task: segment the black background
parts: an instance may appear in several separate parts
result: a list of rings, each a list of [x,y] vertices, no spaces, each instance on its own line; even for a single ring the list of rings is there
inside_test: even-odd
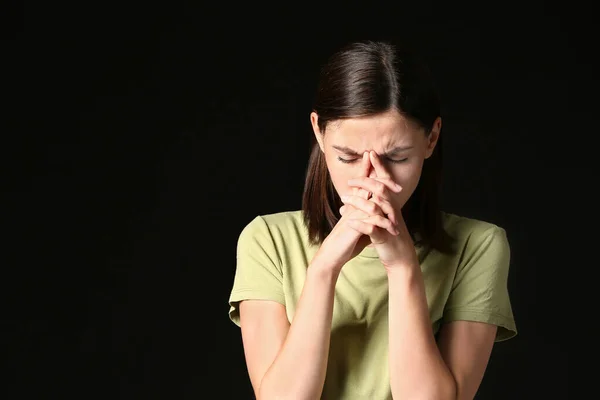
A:
[[[468,4],[444,3],[345,4],[342,8],[306,3],[269,5],[180,3],[148,4],[93,2],[48,4],[13,3],[2,16],[4,124],[2,154],[4,251],[2,341],[8,367],[6,398],[241,399],[252,398],[238,328],[229,321],[227,300],[234,273],[236,236],[255,215],[299,208],[311,134],[309,116],[318,69],[332,51],[349,40],[401,38],[418,46],[432,67],[443,101],[444,168],[443,203],[447,211],[496,223],[507,229],[513,257],[509,285],[519,336],[496,345],[478,399],[567,398],[572,390],[569,384],[570,345],[566,317],[575,313],[569,304],[580,292],[565,269],[588,262],[584,251],[568,252],[585,239],[583,214],[592,209],[583,191],[593,160],[585,156],[592,147],[594,85],[592,7],[537,2]]]

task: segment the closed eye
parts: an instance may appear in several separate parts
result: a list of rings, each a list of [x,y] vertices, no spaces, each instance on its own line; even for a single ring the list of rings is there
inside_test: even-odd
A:
[[[338,156],[337,158],[340,162],[345,163],[352,163],[358,160],[357,158],[351,159],[346,159]]]
[[[337,158],[340,162],[349,164],[357,161],[362,159],[356,158],[350,159],[346,159],[338,156]],[[387,162],[388,161],[392,163],[402,163],[408,160],[408,158],[400,159],[399,160],[395,159],[387,158]]]
[[[396,163],[402,163],[408,160],[408,158],[400,159],[398,160],[389,158],[387,159],[389,162]]]

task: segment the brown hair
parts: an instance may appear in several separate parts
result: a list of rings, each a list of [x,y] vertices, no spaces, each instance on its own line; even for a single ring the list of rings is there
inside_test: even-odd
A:
[[[405,117],[417,123],[429,136],[435,120],[440,114],[440,102],[428,69],[413,51],[384,42],[363,41],[351,43],[332,55],[321,70],[313,110],[318,116],[318,125],[321,132],[325,133],[328,124],[337,120],[379,114],[395,108]],[[443,229],[441,211],[439,205],[439,189],[441,181],[442,159],[442,136],[441,134],[434,152],[424,163],[420,180],[414,192],[402,210],[407,227],[417,245],[427,245],[443,252],[452,252],[452,239]],[[313,144],[308,164],[302,203],[303,217],[308,230],[311,244],[320,244],[331,231],[340,218],[339,209],[342,204],[331,180],[324,156],[313,135]],[[417,232],[421,238],[416,239]]]

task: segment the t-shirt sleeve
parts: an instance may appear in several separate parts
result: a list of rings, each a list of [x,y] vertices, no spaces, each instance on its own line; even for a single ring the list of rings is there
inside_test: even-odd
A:
[[[510,248],[505,229],[495,225],[478,236],[471,235],[465,247],[462,260],[458,268],[450,294],[444,310],[443,322],[462,320],[474,321],[495,324],[498,328],[495,341],[502,341],[514,337],[517,333],[507,286],[510,260]]]
[[[239,235],[236,253],[236,268],[233,285],[229,299],[229,317],[236,325],[240,326],[239,315],[239,303],[243,300],[271,300],[285,305],[285,299],[283,289],[283,277],[280,259],[268,226],[263,218],[258,216],[247,225]]]

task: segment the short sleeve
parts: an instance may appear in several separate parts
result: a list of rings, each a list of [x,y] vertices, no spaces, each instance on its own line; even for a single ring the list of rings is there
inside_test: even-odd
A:
[[[509,339],[515,336],[517,332],[507,286],[510,260],[510,246],[504,229],[495,225],[478,236],[473,235],[469,238],[465,247],[462,260],[458,268],[451,291],[444,310],[443,322],[462,320],[482,322],[498,326],[496,341],[501,341]]]
[[[278,253],[267,224],[263,218],[258,216],[247,225],[239,235],[236,253],[236,270],[233,285],[229,299],[229,317],[239,327],[239,303],[243,300],[271,300],[285,305],[285,299],[283,291],[283,277],[280,259]]]

